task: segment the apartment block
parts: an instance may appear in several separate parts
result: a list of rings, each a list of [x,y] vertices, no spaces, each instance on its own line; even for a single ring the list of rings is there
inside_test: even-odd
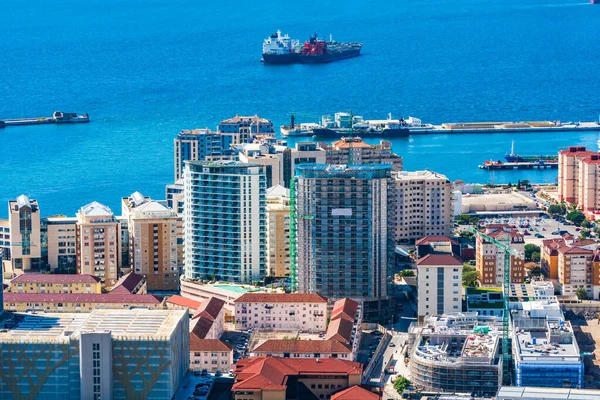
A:
[[[292,275],[292,287],[297,280],[298,291],[302,293],[317,293],[329,298],[338,299],[348,297],[363,302],[365,318],[383,319],[389,310],[388,269],[394,249],[393,235],[393,183],[391,177],[391,166],[383,164],[328,165],[318,164],[304,164],[296,167],[295,188],[295,222],[296,231],[295,242],[297,257],[297,273]]]
[[[463,261],[460,256],[460,245],[453,239],[442,236],[429,236],[416,241],[418,258],[416,263],[417,267],[418,309],[418,322],[423,322],[428,315],[441,315],[447,313],[456,313],[462,311],[462,277]]]
[[[487,286],[498,287],[504,285],[504,263],[505,251],[496,245],[478,236],[476,238],[476,269],[479,274],[481,286]],[[516,229],[504,224],[492,224],[485,227],[485,233],[496,240],[510,246],[511,249],[523,255],[525,242],[522,234]],[[525,275],[523,259],[510,255],[510,283],[523,283]]]
[[[333,358],[302,358],[255,357],[247,359],[242,359],[236,365],[234,372],[236,376],[236,381],[232,389],[233,399],[238,400],[252,399],[257,400],[316,399],[330,398],[336,393],[361,383],[362,371],[362,364],[355,362]]]
[[[102,293],[102,289],[99,277],[87,274],[36,274],[30,273],[28,274],[22,274],[11,280],[9,286],[10,293],[73,293],[94,293],[98,294]]]
[[[128,197],[122,199],[122,216],[128,219],[129,244],[130,266],[135,273],[145,276],[149,291],[177,291],[179,286],[179,276],[177,234],[179,218],[174,210],[170,209],[156,201],[154,201],[138,192],[134,193]]]
[[[258,117],[257,115],[251,116],[242,116],[236,115],[235,117],[223,120],[218,125],[217,130],[221,135],[229,137],[232,145],[237,145],[251,142],[254,137],[261,134],[274,135],[274,127],[272,122],[266,119]]]
[[[327,164],[326,153],[323,149],[318,147],[316,143],[312,142],[297,142],[293,148],[288,148],[283,151],[282,167],[283,187],[290,188],[291,181],[295,175],[297,166],[303,164]]]
[[[39,269],[41,260],[41,251],[40,212],[37,200],[33,200],[25,195],[21,195],[15,200],[8,201],[8,211],[10,231],[10,258],[13,270],[29,271],[33,269]]]
[[[45,244],[47,248],[47,263],[52,270],[59,268],[67,271],[76,268],[77,241],[76,232],[77,217],[72,217],[57,216],[44,218],[41,220],[43,237],[45,233]]]
[[[379,144],[367,144],[359,137],[349,137],[343,138],[330,144],[323,142],[319,142],[318,147],[325,151],[326,155],[326,163],[335,165],[350,164],[390,164],[393,171],[401,171],[403,159],[392,151],[392,143],[382,139]]]
[[[572,236],[567,234],[560,238],[554,239],[542,240],[540,260],[541,258],[541,268],[550,279],[558,279],[559,275],[559,268],[558,270],[560,252],[559,251],[560,248],[567,248],[576,247],[588,250],[595,250],[597,247],[595,240],[589,239],[576,239]]]
[[[201,303],[194,313],[191,319],[190,342],[190,370],[198,370],[206,369],[210,372],[214,372],[219,371],[224,372],[229,371],[233,364],[233,348],[232,344],[219,340],[224,328],[224,307],[225,301],[212,297]]]
[[[119,278],[122,257],[121,248],[121,227],[119,222],[108,207],[95,201],[81,208],[77,214],[76,234],[77,254],[77,272],[81,274],[90,274],[100,278],[104,286],[111,287],[116,283]]]
[[[235,300],[235,320],[236,330],[246,330],[250,328],[257,329],[271,329],[285,331],[300,330],[314,332],[324,332],[327,325],[327,299],[317,294],[299,294],[295,293],[285,294],[266,294],[246,293]]]
[[[244,144],[238,155],[240,162],[262,165],[264,168],[267,187],[283,184],[283,177],[281,176],[282,168],[282,152],[275,152],[275,147],[267,144],[256,143]]]
[[[189,364],[188,319],[186,312],[178,310],[136,310],[96,310],[87,314],[60,313],[49,315],[18,314],[13,316],[16,327],[0,332],[0,356],[3,361],[0,365],[0,399],[21,399],[26,398],[52,400],[105,399],[122,400],[136,398],[154,400],[171,399],[183,382]],[[28,380],[26,385],[15,384],[22,379]]]
[[[237,161],[226,161],[208,162],[186,161],[186,167],[184,191],[185,195],[184,213],[185,245],[185,276],[189,279],[201,279],[213,277],[221,281],[248,283],[266,276],[266,239],[267,235],[266,222],[266,187],[264,167],[254,164],[247,164]]]
[[[19,312],[25,312],[29,311],[51,313],[69,312],[70,313],[87,313],[97,309],[111,309],[128,310],[132,308],[163,309],[164,307],[163,300],[152,295],[144,294],[116,294],[78,293],[11,293],[4,293],[4,309],[8,311]]]
[[[226,135],[222,135],[216,132],[213,132],[208,129],[195,129],[193,130],[184,130],[180,132],[174,140],[174,180],[175,182],[183,178],[184,166],[185,161],[203,161],[210,157],[219,156],[230,153],[231,137]]]
[[[176,211],[178,215],[183,215],[184,210],[183,207],[184,202],[183,185],[183,179],[178,179],[175,183],[166,185],[165,188],[165,196],[167,207],[171,209]]]
[[[394,173],[395,195],[395,207],[394,240],[399,241],[411,241],[429,235],[447,236],[451,234],[452,228],[452,185],[446,176],[430,171],[399,171]]]
[[[290,190],[280,185],[267,189],[266,195],[267,233],[267,271],[268,275],[278,277],[290,277]]]
[[[580,204],[578,197],[582,192],[587,192],[587,189],[581,190],[585,183],[580,178],[581,160],[587,159],[599,153],[587,150],[584,146],[570,146],[568,149],[560,151],[558,157],[559,166],[558,175],[558,197],[559,201],[564,201],[568,203],[575,203]]]

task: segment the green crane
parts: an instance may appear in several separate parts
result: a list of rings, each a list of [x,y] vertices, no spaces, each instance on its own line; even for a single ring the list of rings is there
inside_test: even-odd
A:
[[[502,336],[502,348],[503,370],[503,385],[511,385],[511,374],[510,365],[512,361],[511,352],[509,345],[509,307],[508,307],[510,292],[510,273],[511,255],[524,260],[524,255],[513,249],[511,249],[510,245],[500,241],[472,227],[467,227],[467,230],[483,240],[492,244],[504,251],[503,284],[503,299]]]

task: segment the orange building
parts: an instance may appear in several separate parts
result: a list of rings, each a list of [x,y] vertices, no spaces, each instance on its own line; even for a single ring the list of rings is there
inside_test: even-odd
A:
[[[486,241],[480,237],[476,238],[476,269],[479,275],[481,285],[490,287],[502,286],[504,281],[504,251],[492,243]],[[485,227],[485,233],[489,236],[499,241],[509,245],[514,250],[523,253],[525,244],[523,236],[515,229],[503,224],[492,224]],[[525,275],[523,259],[511,255],[510,270],[510,283],[523,283]]]

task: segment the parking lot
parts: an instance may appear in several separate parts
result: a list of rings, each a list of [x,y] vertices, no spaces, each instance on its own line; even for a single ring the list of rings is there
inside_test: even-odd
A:
[[[363,331],[361,335],[361,340],[359,348],[358,353],[357,361],[365,364],[366,365],[370,362],[373,355],[382,338],[382,334],[378,331]]]
[[[233,345],[233,362],[236,363],[239,359],[247,356],[248,347],[248,343],[250,339],[250,334],[242,332],[236,331],[224,331],[220,339]]]

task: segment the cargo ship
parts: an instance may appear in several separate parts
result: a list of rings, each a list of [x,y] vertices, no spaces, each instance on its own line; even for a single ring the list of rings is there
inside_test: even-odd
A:
[[[52,124],[77,123],[86,123],[90,121],[87,113],[83,115],[79,115],[75,113],[68,113],[59,111],[55,111],[51,117],[5,119],[0,122],[0,127],[16,126],[23,125]]]
[[[505,157],[506,162],[526,162],[549,161],[558,161],[558,155],[550,155],[528,156],[522,156],[518,154],[515,154],[514,149],[514,141],[512,141],[511,150],[510,154],[506,154]]]
[[[291,38],[286,34],[283,36],[279,30],[264,40],[263,44],[261,61],[267,64],[320,63],[327,63],[343,59],[359,56],[362,47],[362,43],[343,43],[334,41],[330,34],[329,42],[318,38],[317,34],[311,35],[308,41],[301,45],[299,41]]]
[[[530,169],[554,169],[558,168],[558,160],[550,160],[546,161],[542,160],[527,162],[504,162],[500,161],[486,160],[483,165],[479,165],[479,169],[496,170],[507,170]]]

